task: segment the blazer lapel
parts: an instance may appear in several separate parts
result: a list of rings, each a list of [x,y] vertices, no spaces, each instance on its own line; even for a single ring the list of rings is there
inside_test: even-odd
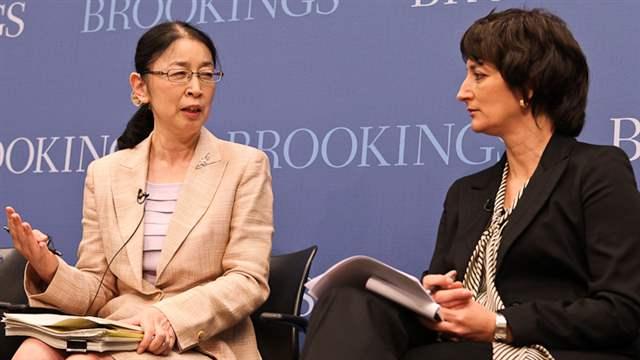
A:
[[[138,191],[146,189],[146,183],[148,168],[148,158],[150,142],[150,136],[128,152],[111,174],[112,192],[117,222],[121,241],[113,246],[115,252],[127,239],[131,238],[126,246],[126,250],[132,270],[138,284],[141,289],[142,277],[143,223],[136,229],[143,216],[144,206],[138,203]]]
[[[180,192],[176,206],[170,222],[157,270],[157,285],[163,281],[162,275],[167,266],[188,235],[199,221],[211,204],[223,175],[227,162],[222,160],[216,138],[207,130],[203,128],[193,157]]]
[[[559,135],[553,135],[543,153],[541,160],[519,202],[519,205],[514,209],[508,224],[504,230],[498,254],[497,263],[497,269],[499,269],[503,259],[511,246],[526,227],[530,224],[546,202],[565,170],[567,165],[567,160],[575,141],[573,138],[564,137]]]
[[[493,209],[493,204],[500,182],[503,167],[507,157],[503,155],[502,159],[492,167],[474,177],[471,181],[470,187],[466,189],[466,193],[460,197],[466,200],[464,206],[460,211],[460,224],[467,224],[458,231],[462,239],[461,246],[456,252],[458,254],[455,259],[456,268],[465,271],[468,262],[480,238],[480,235],[490,220]]]

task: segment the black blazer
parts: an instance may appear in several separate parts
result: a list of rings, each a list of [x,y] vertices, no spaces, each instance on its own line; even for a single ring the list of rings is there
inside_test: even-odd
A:
[[[632,168],[626,154],[617,147],[585,144],[570,138],[554,135],[547,146],[538,166],[505,229],[498,255],[496,286],[506,307],[503,312],[512,330],[514,345],[542,344],[550,349],[564,349],[629,353],[631,343],[637,336],[640,325],[640,200]],[[433,258],[428,273],[443,273],[455,268],[458,272],[458,280],[462,280],[469,260],[482,232],[490,221],[491,212],[485,209],[488,199],[492,203],[499,186],[505,159],[504,155],[499,163],[483,171],[457,180],[447,194]]]

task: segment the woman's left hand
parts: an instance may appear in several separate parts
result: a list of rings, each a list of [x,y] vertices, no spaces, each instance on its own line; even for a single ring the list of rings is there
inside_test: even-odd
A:
[[[488,310],[474,300],[470,300],[463,305],[457,306],[455,308],[441,307],[440,310],[441,322],[432,322],[428,325],[432,330],[443,333],[452,338],[458,338],[470,341],[483,342],[492,342],[494,338],[496,313]]]
[[[122,321],[132,324],[141,326],[144,332],[144,336],[137,349],[137,353],[141,353],[147,351],[157,355],[168,355],[174,347],[176,339],[176,335],[168,319],[161,311],[154,307],[148,307],[138,315]]]

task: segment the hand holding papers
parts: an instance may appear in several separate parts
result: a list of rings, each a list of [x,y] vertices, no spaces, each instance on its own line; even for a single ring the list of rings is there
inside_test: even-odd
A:
[[[35,314],[5,313],[2,320],[5,324],[5,331],[7,336],[27,336],[36,338],[55,348],[78,352],[95,351],[99,352],[135,350],[143,337],[143,332],[140,327],[122,322],[87,316],[83,317],[52,314]]]
[[[363,256],[353,256],[339,262],[330,268],[324,273],[314,278],[305,284],[310,295],[317,299],[330,288],[344,286],[363,287],[403,306],[421,315],[433,320],[440,321],[438,312],[439,306],[431,297],[428,290],[424,288],[418,279],[371,257]]]

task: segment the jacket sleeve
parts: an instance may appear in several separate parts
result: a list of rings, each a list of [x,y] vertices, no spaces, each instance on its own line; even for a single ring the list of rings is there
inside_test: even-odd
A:
[[[439,224],[436,243],[430,265],[427,270],[423,272],[422,277],[428,274],[444,274],[453,268],[453,264],[450,260],[449,255],[454,242],[455,234],[458,227],[459,218],[456,204],[459,197],[459,180],[449,188],[443,205],[443,209]],[[459,269],[458,270],[459,274],[462,274]]]
[[[181,350],[185,350],[195,346],[198,342],[215,335],[233,326],[247,317],[265,301],[269,293],[268,282],[269,259],[273,229],[273,199],[270,170],[268,159],[264,153],[255,151],[250,154],[257,154],[248,160],[236,190],[229,230],[229,240],[222,259],[223,275],[212,281],[195,287],[174,296],[166,298],[153,305],[165,314],[175,330]]]
[[[91,163],[87,170],[83,198],[83,232],[78,251],[78,262],[75,268],[58,256],[59,266],[50,284],[44,288],[40,286],[41,281],[33,269],[28,264],[25,273],[25,288],[31,306],[56,308],[66,313],[82,315],[89,310],[87,314],[94,314],[110,299],[116,294],[115,278],[111,272],[107,270],[107,262],[104,255],[103,243],[99,228],[95,195],[94,176],[94,163]],[[104,279],[97,295],[99,283],[104,274]],[[87,309],[95,295],[96,299],[90,309]]]
[[[640,250],[640,199],[630,163],[624,152],[617,148],[601,147],[580,165],[576,190],[580,192],[583,229],[573,229],[579,233],[584,233],[584,253],[576,257],[583,257],[587,282],[586,296],[572,300],[544,301],[529,301],[509,306],[503,312],[511,328],[515,345],[540,344],[554,348],[603,348],[629,343],[636,337],[640,323]],[[570,221],[559,216],[557,221]]]

